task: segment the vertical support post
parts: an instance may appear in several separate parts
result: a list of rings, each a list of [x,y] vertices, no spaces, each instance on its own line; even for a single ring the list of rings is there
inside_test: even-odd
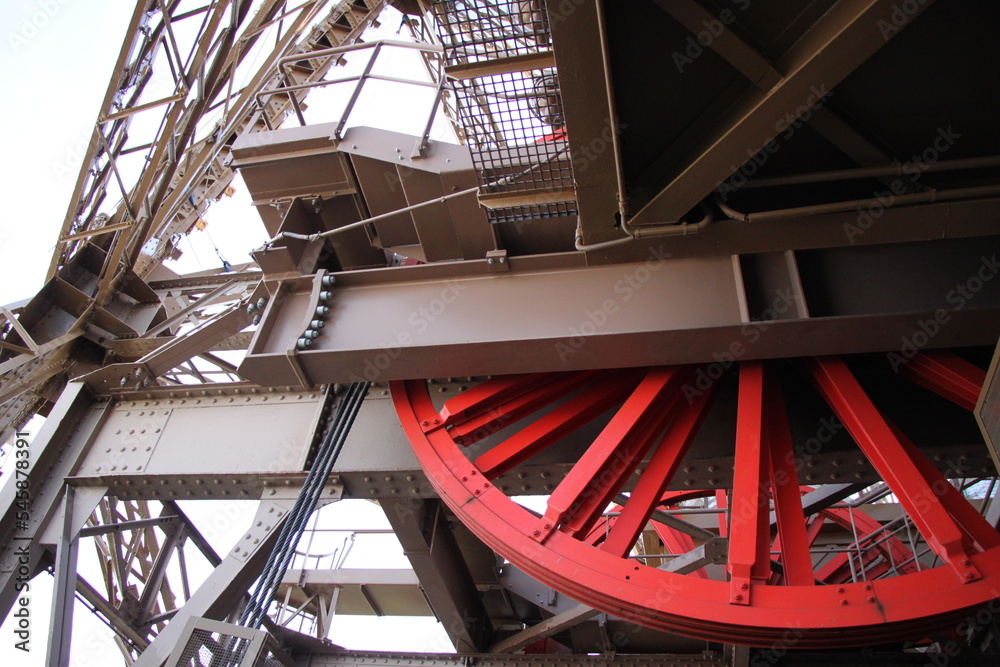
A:
[[[69,658],[71,639],[73,606],[77,577],[78,529],[73,518],[75,491],[73,486],[67,484],[64,488],[62,524],[62,531],[57,549],[53,598],[46,662],[49,667],[59,667],[69,664]]]

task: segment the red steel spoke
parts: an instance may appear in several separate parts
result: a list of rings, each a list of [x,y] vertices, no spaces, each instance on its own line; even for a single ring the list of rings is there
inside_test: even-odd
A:
[[[708,411],[714,391],[700,393],[690,404],[682,407],[645,469],[601,549],[621,556],[627,555],[652,514],[667,486],[684,458]]]
[[[534,374],[511,375],[493,378],[467,390],[446,402],[437,417],[422,424],[425,431],[452,425],[496,409],[504,403],[556,379],[562,374],[538,373]]]
[[[679,386],[688,373],[676,368],[652,368],[616,414],[549,497],[546,512],[534,532],[535,540],[544,541],[561,522],[564,529],[576,535],[583,534],[598,518],[610,499],[653,444],[669,415],[666,409],[676,397]]]
[[[887,420],[886,422],[926,481],[935,492],[942,504],[966,536],[984,550],[1000,545],[1000,535],[952,484],[944,476],[922,452],[893,424]]]
[[[719,536],[724,539],[728,538],[729,532],[729,528],[727,518],[727,513],[721,512],[717,514],[719,529]],[[729,508],[727,491],[724,489],[717,489],[715,493],[716,503],[717,509],[724,510]]]
[[[905,377],[918,384],[971,411],[975,408],[982,387],[986,378],[986,373],[981,369],[950,352],[941,350],[917,352],[907,363],[900,365],[898,372]]]
[[[812,547],[819,535],[825,522],[825,518],[821,515],[817,515],[808,522],[806,530],[807,538],[807,542],[810,548]]]
[[[814,585],[813,570],[803,511],[792,443],[785,404],[780,385],[774,381],[768,381],[766,385],[765,410],[766,420],[764,428],[769,454],[769,471],[778,535],[776,542],[780,550],[783,569],[783,582],[787,585]]]
[[[592,382],[608,375],[609,371],[592,371],[567,374],[551,382],[545,383],[495,407],[486,412],[464,419],[456,419],[451,422],[450,435],[459,444],[465,446],[473,444],[568,395]]]
[[[728,568],[731,576],[729,601],[733,604],[750,604],[750,581],[764,583],[769,575],[770,564],[769,549],[770,543],[765,470],[766,444],[763,439],[764,368],[762,362],[743,362],[740,369],[736,443],[732,494],[730,506],[730,524]]]
[[[968,514],[969,502],[938,485],[939,477],[904,439],[895,436],[839,360],[813,360],[813,370],[822,393],[915,522],[924,542],[942,556],[949,567],[920,568],[908,546],[867,513],[836,505],[799,519],[804,538],[790,538],[788,523],[796,505],[780,472],[792,478],[783,416],[775,417],[775,400],[760,362],[743,362],[738,406],[734,490],[714,489],[721,536],[730,543],[729,568],[707,567],[688,573],[655,568],[653,561],[624,557],[600,548],[631,504],[642,509],[640,486],[652,485],[657,476],[639,477],[630,499],[614,500],[627,478],[643,458],[660,439],[665,452],[685,410],[679,386],[671,392],[662,374],[682,376],[689,368],[637,372],[606,409],[582,410],[582,396],[609,401],[609,385],[622,377],[614,370],[604,379],[581,384],[568,373],[497,380],[475,399],[449,403],[450,428],[444,428],[425,381],[390,383],[396,411],[430,484],[452,511],[484,543],[540,581],[585,604],[654,629],[712,641],[740,642],[763,647],[787,637],[790,616],[802,625],[798,648],[838,647],[848,642],[874,643],[917,637],[945,628],[996,597],[1000,581],[1000,545]],[[558,382],[566,389],[539,417],[513,423],[509,431],[526,430],[562,409],[562,414],[520,441],[528,447],[498,450],[496,463],[504,466],[550,439],[579,438],[592,418],[608,424],[567,477],[575,488],[560,486],[573,511],[558,512],[551,533],[541,538],[542,521],[488,479],[455,440],[467,437],[461,426],[492,424],[486,416],[494,409],[513,416],[559,391],[543,392],[541,386]],[[851,562],[841,553],[824,562],[825,586],[792,585],[786,576],[768,578],[771,569],[768,495],[775,498],[776,547],[782,551],[781,566],[795,561],[792,539],[809,548],[827,534],[851,551]],[[702,540],[657,519],[655,511],[649,520],[669,553],[691,553]],[[689,489],[662,493],[659,506],[711,496],[714,491]],[[972,579],[954,577],[954,569],[975,566]],[[616,516],[602,517],[603,509],[614,502],[624,508]],[[734,593],[744,595],[745,603],[732,605]],[[856,581],[860,562],[866,581]],[[852,544],[846,534],[863,536]],[[659,375],[659,390],[651,383]],[[608,421],[607,413],[620,404]]]
[[[835,356],[810,359],[809,368],[822,394],[872,464],[893,491],[933,551],[956,572],[962,581],[976,581],[982,576],[973,564],[967,551],[963,534],[902,444],[898,440],[842,360]]]
[[[564,513],[562,530],[577,535],[585,531],[598,520],[606,508],[651,449],[655,447],[665,434],[666,426],[674,416],[679,396],[675,396],[671,402],[660,409],[659,417],[651,420],[640,430],[635,433],[633,438],[626,439],[599,474],[588,483],[586,493],[579,497],[572,512]]]
[[[570,433],[599,416],[623,400],[638,382],[640,375],[638,371],[627,371],[595,384],[475,459],[475,464],[488,478],[493,479],[523,462]]]

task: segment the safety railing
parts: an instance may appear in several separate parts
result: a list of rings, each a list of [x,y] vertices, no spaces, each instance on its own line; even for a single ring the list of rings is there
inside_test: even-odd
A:
[[[256,102],[259,109],[264,110],[275,95],[287,95],[290,99],[294,113],[301,126],[308,124],[298,102],[296,92],[308,89],[353,82],[355,86],[337,123],[333,136],[336,140],[340,140],[367,81],[375,80],[431,88],[436,90],[423,131],[414,150],[413,157],[422,156],[427,147],[433,124],[445,92],[445,74],[440,71],[437,82],[379,74],[373,71],[379,56],[385,48],[414,50],[424,53],[442,53],[442,47],[434,44],[391,40],[380,40],[370,42],[348,45],[286,56],[278,60],[277,65],[282,81],[291,81],[292,77],[288,67],[298,62],[335,57],[350,52],[370,50],[369,58],[360,74],[327,79],[300,84],[288,84],[256,93]],[[274,129],[266,114],[262,114],[269,129]]]

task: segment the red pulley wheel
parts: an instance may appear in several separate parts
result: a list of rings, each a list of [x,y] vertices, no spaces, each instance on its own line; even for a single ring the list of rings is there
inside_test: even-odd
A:
[[[496,376],[435,404],[424,379],[391,383],[395,408],[422,468],[439,496],[471,531],[503,557],[550,587],[596,609],[650,627],[706,640],[762,646],[794,637],[801,648],[840,647],[846,641],[869,644],[919,637],[941,628],[996,597],[1000,588],[1000,535],[906,436],[884,418],[839,356],[803,360],[805,372],[905,513],[904,530],[889,528],[862,512],[831,508],[805,515],[784,397],[770,362],[742,362],[739,368],[733,484],[718,495],[719,533],[660,527],[665,546],[695,560],[708,552],[706,541],[725,540],[724,560],[718,566],[678,570],[647,565],[633,554],[637,540],[657,512],[680,500],[667,490],[712,404],[713,391],[691,391],[696,366]],[[493,480],[600,418],[607,421],[545,501],[544,512],[529,512]],[[968,409],[973,406],[985,373],[948,353],[921,354],[906,370],[911,380]],[[836,549],[816,542],[823,524],[838,526],[850,539]],[[481,453],[471,454],[470,445],[503,430],[503,439]],[[917,558],[914,546],[933,554],[933,567]],[[605,517],[610,504],[621,504],[612,522]]]

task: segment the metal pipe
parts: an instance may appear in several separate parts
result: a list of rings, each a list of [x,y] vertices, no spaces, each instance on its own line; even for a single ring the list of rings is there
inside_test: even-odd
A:
[[[382,48],[382,44],[377,44],[371,54],[363,72],[346,105],[333,135],[335,139],[339,140],[342,136],[343,130],[350,116],[357,101],[360,97],[365,81],[369,77]]]
[[[282,232],[266,243],[264,247],[282,238],[288,238],[309,241],[316,240],[370,224],[431,205],[444,203],[451,199],[477,192],[480,188],[478,186],[430,200],[364,219],[338,228],[315,234],[307,235],[290,232]]]
[[[919,162],[897,163],[891,165],[827,171],[749,180],[739,189],[744,189],[837,181],[874,177],[905,175],[910,175],[904,168],[912,164],[920,173],[995,167],[1000,167],[1000,156],[985,157],[951,160],[941,160],[934,162]]]
[[[703,203],[704,217],[696,223],[685,223],[677,222],[664,224],[629,227],[628,221],[627,200],[623,197],[626,191],[623,167],[621,161],[620,139],[618,131],[613,131],[611,141],[612,150],[614,158],[618,194],[617,201],[621,228],[629,237],[591,244],[583,244],[583,233],[578,224],[574,246],[579,251],[599,250],[629,242],[634,239],[692,234],[700,231],[714,221],[714,214],[709,206]],[[610,79],[611,73],[607,52],[603,52],[604,71],[608,94],[606,100],[610,118],[616,118],[614,102],[610,91],[613,90]],[[598,27],[602,40],[602,44],[607,44],[606,28],[604,24],[602,2],[598,1]]]
[[[725,215],[731,219],[744,222],[765,221],[842,212],[861,209],[875,205],[887,206],[882,200],[875,198],[839,202],[751,213],[745,213],[737,211],[728,206],[716,194],[716,203]],[[889,205],[928,203],[968,198],[985,197],[1000,195],[1000,186],[994,185],[939,191],[935,190],[928,192],[899,195],[895,195]]]
[[[582,251],[589,251],[598,250],[618,245],[641,238],[686,235],[696,233],[710,224],[714,221],[714,213],[708,205],[703,203],[704,216],[700,221],[692,223],[679,223],[630,227],[623,217],[621,227],[629,236],[599,243],[587,244],[582,243],[582,230],[578,224],[575,242],[575,249]]]
[[[360,82],[365,79],[371,79],[417,86],[438,88],[438,84],[430,82],[407,79],[385,75],[373,74],[355,75],[300,84],[283,86],[277,88],[261,91],[255,94],[255,99],[259,107],[266,108],[261,98],[277,94],[303,90],[335,84],[356,81]],[[300,124],[305,125],[304,119],[300,117]],[[294,100],[295,96],[289,96]]]

